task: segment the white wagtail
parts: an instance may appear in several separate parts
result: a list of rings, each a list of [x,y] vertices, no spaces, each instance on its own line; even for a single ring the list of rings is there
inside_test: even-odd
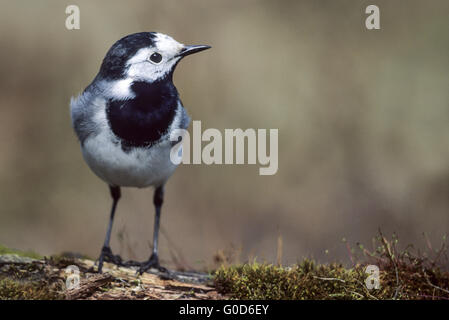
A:
[[[182,57],[211,48],[205,45],[184,45],[164,34],[152,32],[143,32],[129,35],[116,42],[108,51],[94,80],[78,97],[71,100],[71,114],[73,127],[80,141],[83,157],[93,172],[108,184],[113,201],[105,241],[99,259],[98,272],[102,271],[103,261],[109,261],[118,264],[123,264],[121,256],[112,254],[109,244],[116,206],[121,195],[121,187],[155,187],[153,200],[155,208],[155,213],[152,254],[148,261],[138,264],[140,274],[151,268],[165,269],[159,265],[158,252],[158,235],[165,183],[177,167],[170,159],[170,153],[173,143],[170,139],[170,133],[178,129],[187,129],[190,119],[179,98],[177,90],[172,81],[173,73],[176,66]]]

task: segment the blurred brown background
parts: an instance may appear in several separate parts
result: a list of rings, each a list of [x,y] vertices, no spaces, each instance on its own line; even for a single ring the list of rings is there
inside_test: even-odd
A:
[[[214,253],[221,249],[242,248],[241,261],[251,256],[275,262],[278,236],[283,239],[283,263],[293,263],[304,257],[313,257],[322,262],[349,259],[342,237],[351,242],[369,243],[379,227],[386,233],[397,232],[401,243],[421,245],[424,231],[436,245],[449,229],[449,1],[315,1],[163,1],[0,1],[0,205],[0,244],[21,249],[31,249],[44,254],[74,251],[97,257],[103,241],[111,203],[107,186],[92,173],[84,162],[70,122],[69,99],[85,88],[94,77],[108,48],[122,36],[139,31],[160,31],[184,43],[213,45],[213,49],[182,61],[175,73],[175,82],[185,106],[194,120],[201,120],[204,128],[279,128],[279,172],[273,176],[258,176],[258,166],[218,165],[188,165],[180,167],[168,183],[162,218],[161,258],[167,264],[173,264],[171,251],[180,250],[190,267],[203,268],[211,265]],[[128,258],[147,259],[152,232],[153,211],[151,190],[126,189],[120,202],[111,247]],[[68,31],[65,27],[65,7],[71,4],[79,5],[81,12],[81,30]],[[374,3],[381,9],[381,31],[365,30],[366,6]]]

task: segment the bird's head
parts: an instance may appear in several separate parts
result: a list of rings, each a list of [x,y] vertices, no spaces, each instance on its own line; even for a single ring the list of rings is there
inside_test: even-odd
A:
[[[99,76],[104,80],[115,80],[128,79],[132,81],[137,81],[154,82],[168,77],[170,80],[177,64],[182,58],[188,55],[205,50],[210,48],[210,46],[202,45],[185,45],[178,42],[169,36],[161,33],[151,32],[142,32],[129,35],[117,41],[109,50],[104,59],[100,69]]]

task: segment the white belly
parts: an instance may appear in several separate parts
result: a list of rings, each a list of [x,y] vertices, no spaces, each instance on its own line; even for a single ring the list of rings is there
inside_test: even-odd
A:
[[[113,186],[132,187],[144,188],[150,186],[160,186],[170,177],[176,168],[176,165],[171,162],[170,158],[171,142],[167,141],[160,143],[149,148],[134,148],[128,152],[123,151],[119,142],[113,143],[114,139],[106,129],[98,135],[86,139],[82,148],[83,155],[86,162],[94,173],[108,184]]]

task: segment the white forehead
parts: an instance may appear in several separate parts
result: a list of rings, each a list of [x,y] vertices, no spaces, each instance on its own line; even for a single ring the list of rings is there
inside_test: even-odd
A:
[[[160,51],[167,54],[172,55],[178,54],[183,47],[183,44],[180,43],[175,40],[171,37],[167,35],[160,33],[155,33],[155,37],[154,39],[156,48]]]
[[[127,61],[127,65],[129,65],[145,61],[153,52],[158,52],[162,54],[165,58],[169,57],[173,57],[179,53],[183,49],[184,45],[178,42],[169,36],[164,34],[159,33],[155,33],[153,41],[154,41],[154,47],[147,47],[139,49],[134,56]]]

